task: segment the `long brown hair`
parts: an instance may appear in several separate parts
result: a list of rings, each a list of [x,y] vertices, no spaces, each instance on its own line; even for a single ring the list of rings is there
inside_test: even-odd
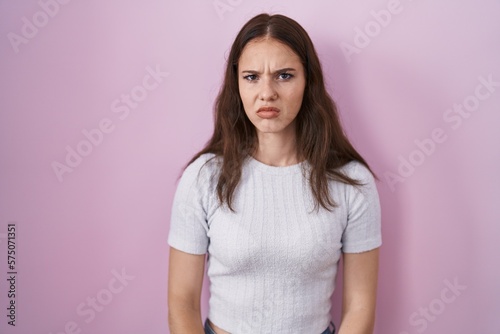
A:
[[[227,63],[224,80],[214,106],[215,122],[213,135],[202,150],[195,155],[187,165],[190,164],[203,154],[212,153],[217,157],[223,157],[216,188],[218,197],[221,203],[226,203],[233,212],[232,204],[233,194],[240,180],[244,160],[257,147],[258,141],[255,128],[245,114],[238,87],[238,61],[246,44],[256,38],[272,38],[281,42],[289,47],[299,56],[305,69],[306,83],[301,108],[296,118],[297,155],[301,159],[305,159],[310,165],[309,181],[317,209],[318,204],[330,211],[337,204],[331,197],[328,186],[328,180],[334,180],[357,186],[361,183],[340,172],[339,168],[354,160],[359,161],[371,171],[367,163],[350,143],[341,126],[335,104],[326,90],[321,65],[312,42],[307,33],[296,21],[282,15],[259,14],[248,21],[239,32],[231,48]]]

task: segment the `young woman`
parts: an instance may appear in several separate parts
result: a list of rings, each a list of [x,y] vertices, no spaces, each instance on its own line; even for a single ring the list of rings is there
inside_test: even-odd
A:
[[[374,178],[368,165],[347,139],[341,127],[335,105],[325,88],[321,66],[313,45],[306,31],[295,21],[285,16],[260,14],[247,22],[237,36],[230,51],[223,84],[215,104],[215,127],[213,135],[203,150],[196,154],[184,170],[175,195],[168,242],[170,247],[168,294],[169,323],[171,334],[234,333],[335,333],[335,327],[331,319],[331,297],[334,290],[338,261],[343,255],[343,309],[338,334],[372,333],[374,326],[379,247],[381,243],[380,208]],[[206,253],[210,287],[209,314],[203,326],[199,309]]]

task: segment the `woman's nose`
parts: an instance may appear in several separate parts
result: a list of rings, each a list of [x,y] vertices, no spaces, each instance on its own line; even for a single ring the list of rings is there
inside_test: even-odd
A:
[[[265,101],[270,101],[275,100],[278,96],[277,92],[274,86],[274,83],[270,80],[265,80],[262,84],[262,85],[260,93],[260,100]]]

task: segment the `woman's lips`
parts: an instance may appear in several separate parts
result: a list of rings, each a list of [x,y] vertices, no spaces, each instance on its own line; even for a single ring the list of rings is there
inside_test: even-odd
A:
[[[260,118],[266,119],[270,119],[278,117],[280,111],[278,108],[272,107],[262,107],[258,109],[257,114]]]

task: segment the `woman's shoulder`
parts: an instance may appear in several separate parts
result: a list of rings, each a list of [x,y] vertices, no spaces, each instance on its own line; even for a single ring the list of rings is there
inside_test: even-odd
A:
[[[374,177],[372,173],[369,168],[362,163],[356,160],[352,160],[343,166],[339,169],[342,173],[352,179],[357,180],[364,184],[365,183],[371,183],[374,181]]]
[[[201,176],[203,179],[214,176],[219,169],[220,163],[220,157],[213,153],[205,153],[202,154],[189,164],[185,169],[182,176],[183,179],[196,179]]]
[[[213,153],[203,153],[190,163],[186,168],[186,170],[193,170],[198,171],[204,167],[205,165],[209,168],[214,168],[217,163],[218,159],[217,155]]]
[[[358,161],[352,161],[341,167],[340,171],[345,175],[354,180],[358,182],[358,185],[351,185],[343,183],[341,187],[345,190],[346,196],[351,199],[356,199],[360,194],[364,198],[374,198],[378,197],[377,192],[376,179],[368,167],[362,163]]]
[[[178,179],[177,192],[182,195],[178,195],[187,201],[210,193],[215,188],[218,173],[217,172],[217,163],[218,159],[216,155],[211,153],[206,153],[201,155],[191,162],[186,167],[182,172],[180,178]]]

